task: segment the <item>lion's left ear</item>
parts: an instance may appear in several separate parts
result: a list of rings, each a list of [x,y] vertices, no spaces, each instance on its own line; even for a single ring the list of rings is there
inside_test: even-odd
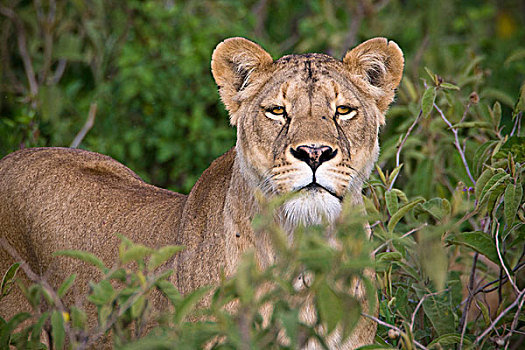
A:
[[[395,90],[401,81],[403,71],[404,63],[403,53],[397,44],[384,38],[373,38],[348,51],[345,55],[342,61],[352,73],[360,76],[369,84],[373,87],[379,88],[383,92],[377,102],[379,108],[381,112],[385,112],[394,97]]]
[[[236,119],[231,115],[238,109],[239,105],[238,95],[251,83],[250,77],[255,72],[263,69],[274,62],[272,58],[263,48],[253,42],[243,38],[236,37],[227,39],[217,45],[212,55],[212,59],[211,66],[214,79],[219,88],[220,95],[223,102],[230,113],[232,126],[236,124]]]

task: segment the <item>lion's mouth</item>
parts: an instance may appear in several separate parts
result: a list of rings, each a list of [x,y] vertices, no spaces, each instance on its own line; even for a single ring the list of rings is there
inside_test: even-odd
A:
[[[338,195],[333,191],[321,185],[316,182],[311,182],[311,183],[297,190],[299,191],[303,190],[312,191],[325,191],[331,195],[335,197],[340,201],[344,200],[343,199],[343,197]]]

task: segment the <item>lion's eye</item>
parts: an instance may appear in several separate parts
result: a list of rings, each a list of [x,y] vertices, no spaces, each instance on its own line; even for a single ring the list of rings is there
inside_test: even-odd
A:
[[[357,110],[351,107],[343,105],[339,106],[337,106],[336,111],[336,115],[342,120],[348,120],[356,116],[357,114]]]
[[[284,107],[282,106],[276,106],[267,109],[265,115],[269,118],[275,120],[282,120],[282,117],[286,115],[286,111]]]
[[[273,107],[268,111],[271,113],[275,115],[283,115],[285,112],[285,108],[281,106],[275,106],[277,107]]]

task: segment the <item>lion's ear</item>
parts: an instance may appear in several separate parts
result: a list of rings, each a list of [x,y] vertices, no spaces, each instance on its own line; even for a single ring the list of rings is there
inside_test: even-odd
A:
[[[344,56],[343,61],[351,72],[362,77],[366,82],[372,86],[382,90],[382,95],[377,101],[379,109],[384,112],[392,101],[394,96],[395,90],[399,84],[402,77],[404,62],[403,53],[397,44],[384,38],[373,38],[348,51]]]
[[[211,67],[213,76],[217,85],[218,85],[221,98],[230,113],[235,112],[239,106],[236,95],[250,84],[250,77],[255,70],[262,69],[273,62],[272,57],[263,49],[258,45],[253,42],[243,38],[237,37],[227,39],[217,45],[212,55]],[[231,124],[235,124],[234,119]]]

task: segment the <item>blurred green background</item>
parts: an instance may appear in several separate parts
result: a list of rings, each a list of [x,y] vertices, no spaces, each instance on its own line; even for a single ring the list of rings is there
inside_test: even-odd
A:
[[[425,66],[467,91],[477,91],[482,100],[490,104],[499,99],[508,117],[525,78],[525,2],[516,0],[495,1],[449,0],[432,1],[398,0],[325,1],[321,0],[291,1],[272,0],[244,1],[103,0],[35,1],[2,0],[0,7],[0,157],[22,147],[47,146],[69,146],[86,121],[91,106],[96,106],[96,121],[79,147],[112,156],[127,165],[148,182],[177,191],[187,192],[212,160],[235,144],[235,130],[228,125],[228,119],[210,72],[210,56],[216,44],[229,36],[243,36],[258,42],[276,58],[288,53],[323,52],[339,57],[349,48],[371,37],[384,36],[396,41],[405,52],[406,66],[404,79],[382,135],[385,155],[398,139],[393,137],[420,111],[417,102],[424,88]]]

